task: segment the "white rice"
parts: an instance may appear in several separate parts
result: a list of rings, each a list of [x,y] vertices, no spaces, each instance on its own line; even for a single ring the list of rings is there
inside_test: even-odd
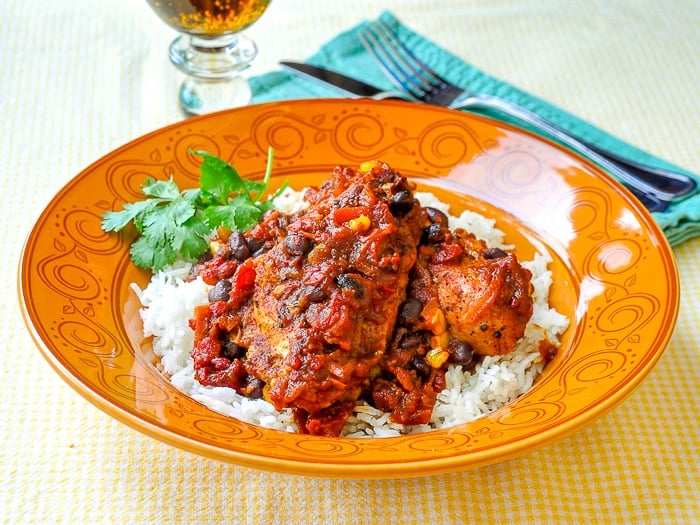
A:
[[[549,289],[552,281],[551,272],[547,268],[549,261],[546,255],[538,253],[532,261],[520,262],[533,273],[534,299],[533,316],[515,350],[505,356],[486,357],[472,370],[464,370],[458,365],[451,365],[446,374],[446,388],[438,396],[429,425],[406,426],[389,421],[389,415],[361,402],[347,422],[343,432],[345,437],[386,437],[450,427],[479,418],[511,402],[528,390],[546,365],[538,349],[539,341],[546,339],[558,346],[558,338],[568,325],[568,318],[548,306]],[[196,305],[206,304],[209,287],[200,278],[186,283],[191,263],[180,262],[167,269],[155,273],[145,289],[134,288],[143,306],[140,312],[145,336],[153,336],[153,351],[160,357],[163,370],[176,388],[215,411],[259,426],[292,432],[297,430],[290,410],[277,411],[266,401],[245,398],[230,388],[204,386],[196,382],[190,353],[194,343],[194,334],[188,324]],[[448,214],[450,228],[460,227],[485,240],[489,247],[513,248],[505,243],[504,233],[494,227],[496,221],[466,210],[458,217],[449,215],[449,206],[439,201],[431,193],[416,193],[423,206],[433,206]],[[303,209],[303,192],[288,190],[276,202],[277,208],[288,213]]]

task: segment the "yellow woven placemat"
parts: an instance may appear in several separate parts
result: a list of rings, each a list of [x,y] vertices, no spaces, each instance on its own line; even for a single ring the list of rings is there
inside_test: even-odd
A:
[[[145,2],[42,2],[38,0],[8,0],[0,10],[0,105],[3,212],[0,216],[0,248],[10,259],[0,303],[0,331],[4,340],[0,381],[4,392],[0,413],[0,524],[235,523],[263,524],[466,523],[558,524],[563,523],[700,523],[700,425],[700,301],[700,240],[694,239],[675,248],[682,286],[680,318],[670,345],[651,374],[626,401],[588,427],[560,441],[520,457],[475,470],[421,478],[393,480],[334,480],[276,474],[220,463],[170,447],[122,425],[85,401],[57,376],[36,349],[21,318],[16,296],[16,269],[25,237],[46,202],[73,176],[97,158],[143,133],[181,119],[173,93],[179,77],[164,55],[173,33],[153,18]],[[700,73],[695,60],[700,44],[700,3],[619,0],[601,3],[554,0],[547,2],[448,0],[439,3],[417,0],[360,0],[356,2],[284,0],[273,3],[270,12],[251,31],[261,48],[258,73],[274,68],[277,59],[306,57],[339,32],[388,8],[410,26],[483,70],[569,110],[629,142],[697,173],[700,169],[700,97],[696,96]]]

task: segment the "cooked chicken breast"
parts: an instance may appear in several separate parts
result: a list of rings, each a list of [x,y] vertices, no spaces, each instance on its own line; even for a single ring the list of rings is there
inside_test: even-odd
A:
[[[453,232],[446,231],[439,243],[421,248],[419,258],[426,266],[436,287],[438,299],[451,336],[468,343],[478,355],[501,355],[513,350],[518,340],[523,336],[526,325],[532,314],[533,307],[531,277],[530,271],[522,267],[514,254],[498,249],[488,249],[483,241],[477,239],[474,235],[463,230],[457,230]]]
[[[255,332],[246,353],[246,369],[267,383],[266,397],[278,408],[291,407],[297,409],[297,419],[305,432],[337,436],[359,396],[370,372],[384,353],[391,337],[399,306],[405,298],[408,274],[416,259],[420,228],[416,219],[418,208],[406,179],[384,165],[376,164],[365,172],[357,173],[347,168],[339,168],[317,194],[310,209],[289,225],[286,239],[255,259],[256,278],[253,305],[252,326],[243,326],[243,331]]]

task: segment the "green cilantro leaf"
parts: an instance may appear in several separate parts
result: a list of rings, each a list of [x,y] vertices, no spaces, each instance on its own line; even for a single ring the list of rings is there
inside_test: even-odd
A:
[[[116,232],[133,223],[139,235],[130,248],[130,255],[135,265],[147,269],[159,270],[181,258],[194,260],[207,250],[212,232],[222,226],[232,230],[244,231],[258,223],[265,212],[273,208],[273,200],[287,187],[286,183],[267,200],[262,199],[268,185],[271,172],[273,153],[271,147],[268,152],[268,163],[263,181],[255,181],[242,178],[233,166],[221,159],[204,151],[190,151],[203,159],[200,168],[200,188],[181,190],[171,177],[167,180],[146,179],[141,189],[146,199],[132,203],[126,203],[121,211],[108,211],[102,215],[102,229],[107,232]]]
[[[238,230],[244,231],[250,228],[259,222],[263,214],[263,212],[257,205],[248,203],[242,202],[235,205],[234,216],[234,224]]]
[[[130,253],[132,260],[136,266],[146,269],[152,268],[157,269],[163,268],[175,262],[178,256],[165,237],[156,237],[146,234],[139,237],[130,247]]]
[[[212,231],[207,222],[203,220],[203,216],[199,214],[184,224],[173,238],[171,243],[174,250],[186,259],[196,259],[208,249],[211,233]]]
[[[171,200],[178,199],[180,196],[180,191],[177,185],[171,177],[168,181],[161,181],[149,178],[146,181],[142,189],[143,193],[148,196]]]
[[[203,191],[210,194],[220,203],[225,203],[232,192],[240,191],[244,189],[244,185],[243,180],[233,166],[221,159],[204,151],[195,151],[194,154],[202,157],[202,163],[200,167],[200,185]]]
[[[154,200],[146,200],[133,203],[129,203],[125,204],[123,210],[118,212],[112,211],[103,214],[102,229],[107,232],[118,231],[127,226],[130,222],[134,222],[138,230],[141,231],[144,216],[148,214],[151,210],[157,206],[158,201]]]

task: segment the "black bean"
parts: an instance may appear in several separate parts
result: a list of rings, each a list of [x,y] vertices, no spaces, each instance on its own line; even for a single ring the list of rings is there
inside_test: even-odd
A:
[[[433,223],[423,229],[421,240],[421,244],[436,244],[440,242],[444,239],[444,234],[446,230],[444,229],[442,224],[438,223]]]
[[[230,247],[232,256],[239,261],[243,261],[249,258],[251,253],[247,242],[243,234],[239,231],[235,231],[231,233],[229,240],[229,247]]]
[[[231,360],[243,357],[246,352],[245,348],[232,341],[227,341],[223,344],[221,355]]]
[[[483,257],[487,259],[499,259],[507,256],[508,254],[503,250],[499,248],[489,248],[482,253]]]
[[[452,362],[456,364],[466,366],[472,362],[474,354],[472,346],[468,343],[452,337],[448,345],[448,349]]]
[[[411,326],[419,321],[423,306],[419,299],[411,297],[403,305],[399,314],[399,319],[398,317],[399,324],[406,326]]]
[[[255,254],[263,248],[264,244],[264,240],[255,237],[247,238],[247,244],[251,254]]]
[[[222,279],[215,284],[208,292],[208,298],[209,302],[228,301],[230,298],[230,291],[232,287],[232,282],[226,279]]]
[[[433,223],[437,223],[446,226],[448,225],[448,218],[446,214],[440,210],[436,208],[430,207],[424,207],[425,210],[429,219]]]
[[[409,190],[401,190],[391,196],[389,204],[389,209],[392,214],[399,217],[404,216],[413,209],[415,202]]]
[[[313,303],[317,303],[321,302],[327,298],[327,294],[325,290],[319,286],[308,286],[304,291],[304,296],[309,302]]]
[[[269,243],[264,243],[260,248],[252,253],[252,257],[257,257],[265,253],[271,249],[273,244]]]
[[[361,299],[363,297],[364,291],[362,284],[356,279],[346,274],[341,274],[336,278],[336,282],[339,288],[354,291],[357,299]]]
[[[410,364],[420,375],[424,377],[428,377],[431,371],[431,367],[424,357],[417,355],[411,358]]]
[[[418,334],[414,334],[408,333],[401,338],[399,346],[403,349],[411,349],[416,348],[422,343],[422,338]]]
[[[246,390],[248,391],[247,396],[252,399],[259,399],[263,398],[263,390],[265,383],[261,380],[253,376],[250,376],[247,381]]]
[[[311,251],[313,245],[313,241],[299,233],[291,232],[286,236],[284,243],[289,254],[295,256],[299,256],[304,255]]]

